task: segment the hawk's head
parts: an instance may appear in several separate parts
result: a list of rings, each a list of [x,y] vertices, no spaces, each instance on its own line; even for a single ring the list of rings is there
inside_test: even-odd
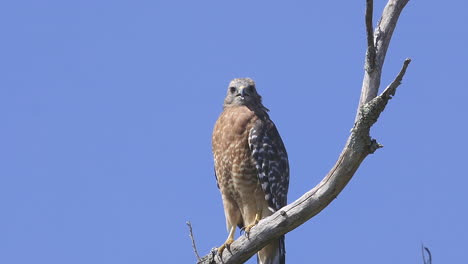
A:
[[[224,101],[224,106],[238,106],[243,105],[253,107],[260,107],[265,109],[262,104],[262,100],[260,95],[256,91],[255,83],[252,79],[248,78],[236,78],[231,81],[228,87],[227,93],[226,97]]]

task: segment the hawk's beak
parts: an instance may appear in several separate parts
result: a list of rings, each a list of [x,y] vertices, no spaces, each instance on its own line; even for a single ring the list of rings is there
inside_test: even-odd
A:
[[[241,86],[243,87],[240,87],[240,93],[241,99],[244,99],[244,97],[249,95],[246,91],[245,86]]]

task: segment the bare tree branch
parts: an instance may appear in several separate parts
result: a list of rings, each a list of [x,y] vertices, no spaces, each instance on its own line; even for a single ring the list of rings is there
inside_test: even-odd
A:
[[[410,58],[405,59],[405,60],[401,70],[393,82],[384,90],[383,95],[388,96],[393,96],[395,93],[396,89],[401,83],[402,79],[411,60]]]
[[[432,264],[432,255],[429,249],[422,244],[421,247],[423,260],[423,264]],[[428,259],[429,260],[426,260],[426,253],[427,251]]]
[[[373,26],[372,19],[373,21],[373,0],[366,0],[366,8],[365,21],[366,25],[367,45],[368,45],[367,50],[366,57],[365,70],[368,71],[372,71],[375,67],[375,60],[376,52],[374,43]]]
[[[331,203],[345,187],[366,157],[382,146],[370,137],[370,128],[375,123],[400,84],[411,59],[406,59],[400,72],[395,79],[384,91],[381,95],[376,97],[380,83],[380,75],[388,46],[399,16],[408,0],[389,0],[374,34],[372,41],[375,46],[375,64],[371,65],[368,59],[369,51],[366,55],[366,69],[361,94],[361,98],[355,123],[350,135],[337,161],[333,167],[321,182],[311,190],[295,201],[266,218],[261,220],[257,225],[252,228],[248,236],[242,236],[230,245],[229,249],[223,251],[222,256],[215,256],[211,253],[202,258],[198,263],[202,264],[215,263],[243,263],[272,240],[294,229],[319,213]],[[366,0],[367,5],[366,12],[366,28],[372,30],[372,1]],[[370,45],[368,35],[368,51]],[[368,66],[373,66],[368,71]]]
[[[201,259],[197,250],[192,228],[190,221],[187,221],[186,223],[189,229],[189,235],[191,239],[192,243],[192,247],[197,258],[198,261],[198,263]]]
[[[401,12],[409,0],[389,0],[383,12],[380,20],[375,30],[373,35],[375,55],[372,52],[368,52],[373,49],[370,48],[369,41],[370,36],[368,32],[368,50],[365,62],[365,70],[361,92],[361,95],[358,109],[377,95],[379,89],[381,77],[381,72],[383,67],[386,54],[391,38]],[[367,0],[366,19],[367,33],[372,25],[369,26],[369,22],[368,15],[372,18],[372,14],[369,14],[369,9],[371,13],[373,8],[368,6],[371,1]]]

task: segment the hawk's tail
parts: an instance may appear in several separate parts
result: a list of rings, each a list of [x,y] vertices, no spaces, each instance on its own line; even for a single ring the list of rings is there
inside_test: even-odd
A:
[[[257,259],[257,263],[260,264],[285,264],[285,240],[284,235],[273,241],[258,252]]]

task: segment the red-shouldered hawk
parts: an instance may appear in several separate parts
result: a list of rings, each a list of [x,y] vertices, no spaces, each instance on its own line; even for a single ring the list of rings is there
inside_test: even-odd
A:
[[[248,78],[238,78],[230,82],[224,104],[224,108],[215,125],[212,138],[212,145],[217,183],[222,195],[227,227],[229,234],[225,243],[218,249],[220,253],[234,241],[234,235],[236,227],[243,228],[247,234],[253,226],[257,224],[259,220],[268,216],[286,205],[289,180],[289,169],[287,152],[274,123],[270,120],[267,108],[263,106],[261,96],[257,93],[254,81]],[[258,252],[257,261],[263,264],[272,264],[285,263],[285,250],[284,235],[272,242]]]

